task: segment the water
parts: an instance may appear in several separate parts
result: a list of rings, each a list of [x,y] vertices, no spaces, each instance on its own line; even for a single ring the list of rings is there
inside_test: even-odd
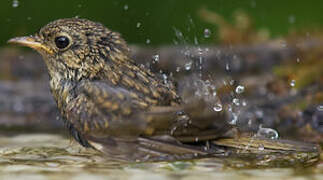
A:
[[[157,54],[155,55],[153,55],[152,58],[152,63],[158,63],[159,61],[159,55]]]
[[[211,31],[208,29],[204,29],[204,37],[206,38],[210,38],[211,34]]]
[[[238,85],[235,90],[236,93],[239,94],[243,93],[245,88],[243,87],[245,86],[239,85]]]
[[[295,80],[291,80],[290,85],[292,87],[294,87],[296,85],[296,81]]]
[[[137,22],[136,27],[139,28],[141,27],[141,23],[139,22]]]
[[[304,170],[300,169],[286,168],[250,169],[254,162],[253,160],[247,161],[236,159],[223,159],[211,158],[189,161],[163,162],[155,163],[125,163],[115,162],[104,158],[95,151],[88,149],[84,149],[75,143],[71,143],[70,139],[60,135],[44,134],[22,134],[13,136],[0,136],[0,179],[22,179],[26,180],[43,179],[69,179],[73,176],[73,179],[104,179],[108,178],[117,179],[177,179],[192,180],[204,178],[213,179],[244,179],[248,180],[253,179],[272,179],[273,176],[276,179],[291,179],[308,175],[314,179],[320,179],[323,175],[323,167],[321,163],[312,168]],[[260,145],[259,149],[263,149]],[[267,159],[267,163],[271,161]]]
[[[214,111],[218,112],[222,111],[222,104],[215,104],[215,106],[213,108]]]
[[[17,8],[19,5],[19,1],[17,0],[13,0],[12,2],[12,6],[13,8]]]
[[[271,128],[265,128],[261,126],[263,125],[260,125],[258,130],[256,136],[265,138],[274,139],[278,139],[279,137],[279,135],[277,131]]]

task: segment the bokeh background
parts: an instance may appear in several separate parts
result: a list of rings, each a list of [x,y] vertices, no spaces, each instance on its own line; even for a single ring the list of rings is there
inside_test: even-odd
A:
[[[0,5],[0,46],[5,45],[7,40],[11,37],[34,33],[42,26],[53,20],[60,18],[75,17],[87,18],[92,20],[101,22],[112,29],[123,34],[124,38],[131,44],[156,45],[172,44],[175,37],[174,28],[184,32],[188,43],[193,43],[196,36],[200,43],[208,43],[217,42],[217,35],[216,37],[217,26],[210,24],[205,21],[198,15],[198,11],[203,8],[216,12],[230,21],[237,10],[242,10],[246,12],[250,15],[256,29],[265,28],[269,30],[271,37],[278,37],[286,34],[292,29],[297,29],[316,28],[323,25],[323,17],[322,13],[323,1],[319,0],[310,0],[306,1],[298,0],[272,0],[268,1],[262,0],[203,0],[199,1],[193,0],[142,0],[138,1],[132,0],[110,0],[104,1],[76,0],[72,1],[62,0],[1,0]],[[203,39],[203,32],[206,27],[214,34],[213,38],[207,39]]]

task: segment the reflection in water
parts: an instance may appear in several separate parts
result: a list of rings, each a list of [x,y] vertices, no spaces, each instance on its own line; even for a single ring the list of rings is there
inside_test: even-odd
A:
[[[306,170],[300,174],[299,169],[295,170],[291,168],[273,169],[268,169],[265,171],[259,167],[279,166],[279,163],[284,163],[280,158],[284,156],[275,155],[276,159],[270,156],[259,158],[259,157],[252,159],[246,155],[244,158],[236,158],[232,157],[223,159],[212,158],[190,161],[165,162],[155,163],[124,163],[116,162],[103,158],[95,151],[82,148],[76,143],[72,143],[69,139],[58,135],[42,134],[25,134],[16,136],[2,136],[0,139],[0,169],[1,171],[0,178],[9,179],[16,179],[20,178],[29,179],[38,179],[67,178],[72,175],[77,179],[98,179],[106,177],[121,179],[131,178],[136,179],[162,179],[166,178],[171,179],[176,179],[180,178],[185,179],[218,178],[233,178],[248,179],[252,178],[256,179],[266,177],[274,176],[281,179],[291,178],[301,175],[304,173],[310,174],[314,177],[322,177],[323,173],[323,168],[322,163],[318,165]],[[297,156],[305,156],[305,154],[298,154]],[[252,167],[258,167],[253,170]]]

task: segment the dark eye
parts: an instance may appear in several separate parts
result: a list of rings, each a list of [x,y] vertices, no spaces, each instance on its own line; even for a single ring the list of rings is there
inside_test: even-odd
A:
[[[69,45],[70,41],[68,37],[64,36],[59,36],[55,38],[55,42],[56,46],[60,49],[64,49],[65,48]]]

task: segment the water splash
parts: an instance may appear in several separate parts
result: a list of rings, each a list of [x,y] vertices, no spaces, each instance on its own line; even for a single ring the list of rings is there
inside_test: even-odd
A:
[[[184,67],[186,71],[187,71],[191,70],[193,62],[192,64],[192,61],[188,61],[190,62],[185,63]]]
[[[159,62],[159,55],[157,54],[152,56],[152,61],[154,64]]]
[[[256,136],[261,137],[272,139],[278,139],[279,137],[279,135],[277,131],[273,129],[269,128],[263,128],[262,125],[260,125],[258,130]]]
[[[17,0],[13,0],[12,2],[12,6],[13,8],[17,8],[19,5],[19,1]]]
[[[141,23],[139,22],[137,22],[136,27],[136,28],[140,28],[141,27]]]
[[[227,71],[231,70],[230,69],[229,63],[226,63],[225,70]]]
[[[245,88],[244,86],[240,85],[238,85],[235,90],[236,93],[239,94],[243,93]]]
[[[232,101],[233,104],[237,106],[240,106],[240,100],[238,98],[234,98]]]
[[[215,105],[213,108],[214,111],[218,112],[222,111],[223,107],[222,108],[222,104],[218,104],[220,103],[216,104]]]
[[[211,31],[208,29],[204,29],[204,38],[209,38],[211,34]]]
[[[319,111],[323,111],[323,105],[319,105],[318,107],[317,105],[317,110]]]
[[[238,117],[237,113],[233,112],[231,112],[232,117],[231,120],[230,119],[228,123],[232,125],[236,125],[238,121]]]
[[[258,150],[263,151],[265,150],[265,148],[263,144],[261,144],[258,146]]]

